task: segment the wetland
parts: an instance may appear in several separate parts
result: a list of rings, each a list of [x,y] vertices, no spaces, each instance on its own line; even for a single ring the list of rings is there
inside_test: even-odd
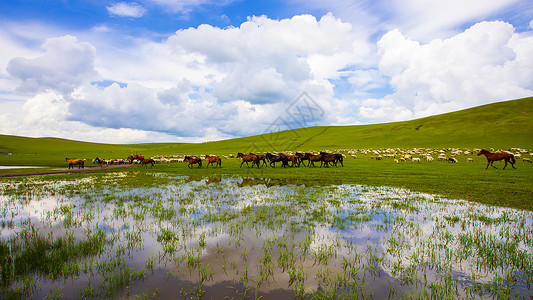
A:
[[[0,184],[0,242],[1,294],[6,297],[43,299],[76,298],[150,299],[155,298],[210,299],[269,299],[440,298],[531,298],[533,294],[533,212],[487,205],[391,187],[376,187],[354,184],[318,185],[312,181],[293,184],[280,180],[224,175],[196,178],[153,172],[116,172],[109,173],[57,175],[5,179]]]

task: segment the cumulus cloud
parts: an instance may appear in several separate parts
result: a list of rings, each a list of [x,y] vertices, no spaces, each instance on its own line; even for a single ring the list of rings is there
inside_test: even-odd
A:
[[[179,136],[189,141],[210,140],[264,133],[280,116],[290,129],[300,126],[287,112],[291,104],[305,91],[321,109],[306,126],[333,124],[352,124],[406,120],[506,99],[533,95],[533,38],[530,33],[516,33],[512,25],[502,22],[481,22],[462,32],[445,39],[433,39],[427,42],[416,40],[400,30],[390,30],[376,43],[372,43],[351,24],[328,14],[318,19],[307,14],[275,21],[265,16],[252,17],[238,27],[219,28],[207,25],[177,31],[165,40],[157,41],[135,38],[125,45],[113,44],[113,40],[81,42],[74,36],[67,35],[48,39],[43,45],[44,52],[29,54],[8,60],[7,67],[9,78],[18,80],[18,90],[31,94],[21,125],[1,114],[0,121],[6,122],[0,130],[33,124],[34,130],[68,138],[84,131],[95,133],[99,131],[119,135],[124,141],[130,133],[132,142],[150,136],[160,140]]]
[[[48,39],[41,47],[45,50],[44,54],[36,58],[31,59],[19,57],[11,59],[8,64],[6,70],[13,77],[21,81],[18,90],[27,93],[37,93],[49,89],[67,93],[71,91],[85,81],[97,78],[98,74],[94,68],[94,61],[96,53],[95,49],[91,44],[84,42],[79,43],[76,37],[67,35],[61,37]]]
[[[445,40],[435,39],[425,45],[404,36],[399,30],[393,30],[384,35],[378,43],[380,56],[379,69],[382,74],[390,78],[390,84],[395,92],[385,98],[394,102],[386,104],[363,104],[360,110],[360,116],[366,118],[384,119],[386,115],[386,107],[394,107],[402,113],[389,112],[393,119],[402,119],[409,116],[408,111],[412,112],[412,117],[419,117],[451,111],[501,100],[530,96],[533,92],[533,61],[526,53],[533,51],[533,38],[515,33],[512,25],[502,22],[480,22],[462,33]]]
[[[126,17],[137,18],[141,17],[146,13],[146,9],[142,6],[139,4],[135,2],[118,2],[120,3],[115,3],[107,7],[107,10],[110,15],[113,15],[121,17]]]
[[[352,31],[352,26],[328,14],[318,20],[310,15],[295,16],[291,19],[273,20],[265,16],[253,17],[239,27],[235,27],[222,29],[206,25],[179,31],[168,39],[168,44],[173,48],[190,53],[196,53],[202,56],[207,64],[215,65],[225,73],[224,77],[213,84],[213,94],[221,101],[245,100],[257,104],[285,102],[295,99],[312,81],[316,84],[331,86],[322,80],[340,76],[339,70],[349,65],[365,64],[371,54],[372,46]]]

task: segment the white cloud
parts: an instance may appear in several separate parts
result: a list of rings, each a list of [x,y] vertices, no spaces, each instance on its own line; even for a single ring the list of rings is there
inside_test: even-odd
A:
[[[168,39],[168,44],[178,53],[195,53],[203,57],[202,63],[216,66],[220,72],[225,74],[213,84],[214,94],[221,101],[247,100],[253,103],[263,103],[284,102],[293,100],[307,87],[312,83],[326,86],[331,90],[331,85],[323,79],[340,76],[339,70],[345,67],[360,64],[367,64],[372,54],[372,46],[352,31],[352,26],[328,14],[318,20],[310,15],[295,16],[291,19],[273,20],[263,16],[251,18],[239,27],[222,29],[206,25],[179,31]]]
[[[456,28],[468,22],[478,20],[496,13],[507,7],[512,6],[520,0],[471,0],[467,1],[459,0],[439,0],[435,1],[415,0],[391,0],[388,6],[394,16],[392,25],[401,26],[401,30],[411,37],[423,41],[427,41],[436,37],[449,36],[451,32],[456,32]]]
[[[33,93],[41,92],[50,89],[68,93],[83,82],[96,78],[98,75],[94,68],[94,59],[96,54],[96,50],[91,44],[83,42],[78,44],[76,37],[67,35],[61,37],[48,39],[42,46],[45,50],[44,54],[36,58],[30,59],[19,57],[14,58],[9,61],[6,70],[13,77],[19,79],[21,83],[18,88],[20,92]]]
[[[533,53],[533,38],[515,33],[512,25],[502,22],[480,22],[462,33],[445,40],[433,40],[425,45],[407,38],[398,29],[384,35],[378,43],[380,55],[379,70],[384,75],[390,77],[390,83],[396,93],[386,97],[395,101],[389,106],[404,110],[410,110],[414,118],[451,111],[502,100],[529,96],[533,94],[533,61],[527,53]],[[362,117],[381,120],[397,118],[397,113],[391,111],[388,117],[384,110],[372,110],[365,107],[359,112]]]
[[[12,42],[0,52],[6,54],[7,73],[0,77],[0,89],[7,91],[14,86],[13,81],[18,80],[19,90],[30,94],[22,116],[13,110],[0,114],[1,132],[34,136],[42,135],[100,141],[108,137],[98,137],[97,131],[119,136],[116,141],[134,142],[144,138],[154,140],[185,138],[189,141],[207,140],[263,133],[277,117],[287,117],[286,109],[303,91],[307,92],[325,112],[310,125],[385,122],[409,119],[533,94],[533,38],[530,33],[515,33],[512,25],[502,22],[481,22],[461,33],[446,39],[433,39],[427,42],[412,39],[401,30],[393,30],[383,35],[378,43],[373,43],[353,25],[328,14],[319,19],[309,15],[295,16],[289,19],[274,20],[265,16],[253,17],[238,27],[219,28],[207,25],[177,31],[163,41],[128,36],[118,39],[115,32],[104,25],[87,32],[47,39],[39,53],[30,48],[19,53],[20,44]],[[75,137],[86,130],[86,138]]]
[[[459,0],[386,0],[382,1],[368,0],[332,0],[328,1],[318,0],[291,0],[291,2],[296,3],[306,8],[318,9],[324,11],[329,11],[346,22],[350,22],[359,33],[369,36],[383,33],[397,28],[407,36],[424,43],[437,38],[448,38],[460,32],[460,28],[471,25],[484,19],[501,19],[500,15],[507,10],[516,15],[523,14],[531,6],[528,0],[471,0],[467,1]]]
[[[141,17],[146,13],[146,9],[142,6],[139,4],[135,2],[118,2],[120,3],[115,3],[107,7],[108,13],[112,15],[123,17],[128,17],[137,18]]]

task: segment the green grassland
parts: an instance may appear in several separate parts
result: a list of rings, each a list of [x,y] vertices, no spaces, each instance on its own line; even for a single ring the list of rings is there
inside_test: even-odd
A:
[[[225,155],[241,152],[262,152],[352,149],[366,149],[399,148],[403,149],[424,148],[440,149],[459,148],[509,149],[515,147],[533,151],[533,97],[495,103],[455,112],[408,121],[370,125],[312,127],[208,143],[155,143],[123,145],[89,143],[53,138],[31,138],[0,135],[0,165],[23,165],[61,167],[66,168],[65,157],[91,159],[97,156],[105,158],[124,158],[133,153],[147,156],[192,155],[208,154]],[[441,161],[414,163],[409,161],[405,163],[394,163],[392,159],[386,158],[381,161],[370,159],[370,155],[357,154],[359,158],[346,157],[345,167],[329,168],[266,168],[256,169],[240,168],[240,159],[223,159],[223,169],[188,169],[184,163],[159,164],[145,172],[170,172],[200,178],[207,176],[235,175],[253,178],[268,178],[282,183],[331,184],[345,183],[402,187],[422,192],[434,193],[494,205],[533,210],[533,165],[518,160],[514,170],[509,166],[502,171],[503,163],[495,163],[499,168],[485,170],[486,162],[485,157],[468,156],[475,159],[473,163],[466,163],[467,156],[461,156],[456,164]],[[127,170],[142,170],[139,165]]]

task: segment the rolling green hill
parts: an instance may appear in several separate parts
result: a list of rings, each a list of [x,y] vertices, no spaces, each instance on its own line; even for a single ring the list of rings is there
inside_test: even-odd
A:
[[[273,152],[289,150],[312,150],[397,147],[402,148],[425,147],[469,147],[508,148],[512,147],[533,148],[533,97],[521,99],[500,102],[449,113],[408,121],[369,125],[339,126],[325,126],[304,128],[235,139],[204,143],[154,143],[125,145],[121,144],[103,144],[82,142],[55,138],[32,138],[4,135],[0,135],[0,165],[64,165],[64,157],[76,157],[93,158],[97,156],[108,158],[124,158],[133,152],[146,155],[201,154],[209,153],[220,154],[267,151]]]
[[[231,152],[248,147],[255,148],[255,151],[332,149],[367,148],[398,147],[404,148],[421,147],[484,147],[491,148],[520,147],[529,148],[533,146],[533,97],[491,104],[445,114],[408,121],[373,125],[329,126],[305,128],[232,140],[209,143],[207,149],[216,149],[222,152],[227,151]]]

